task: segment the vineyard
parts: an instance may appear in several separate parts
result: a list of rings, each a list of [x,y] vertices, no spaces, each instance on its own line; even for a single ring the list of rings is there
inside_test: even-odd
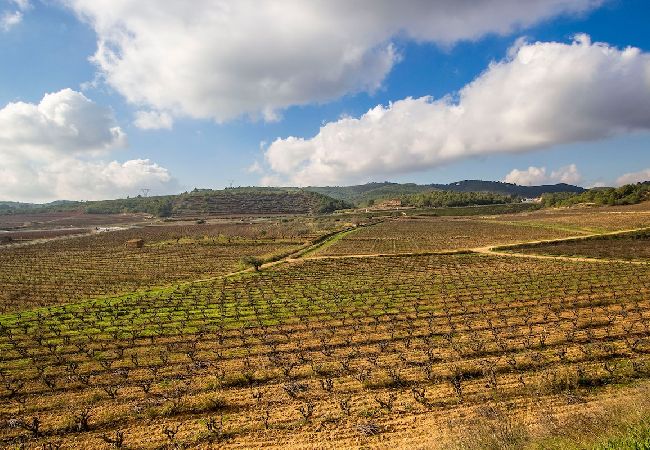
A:
[[[604,235],[570,240],[535,244],[526,244],[508,248],[509,250],[521,253],[598,258],[635,260],[650,260],[650,230],[645,230],[626,233]]]
[[[59,229],[65,227],[90,227],[116,225],[125,225],[135,223],[145,222],[149,219],[146,215],[138,214],[86,214],[74,211],[70,212],[31,213],[13,214],[0,214],[0,230],[12,231],[36,227],[44,229],[55,228]]]
[[[289,218],[250,222],[161,224],[1,249],[0,380],[0,447],[173,449],[190,448],[522,448],[535,442],[556,443],[538,448],[562,448],[567,435],[584,440],[586,423],[594,427],[593,437],[610,429],[613,412],[631,411],[644,421],[650,411],[650,264],[619,261],[647,243],[647,232],[565,240],[590,232],[572,222],[541,220],[537,211],[508,217],[377,218],[354,228],[355,217]],[[562,249],[560,258],[490,253],[489,246],[554,239],[558,241],[529,247],[580,245],[612,247],[590,257],[613,259],[583,261]],[[240,266],[243,255],[280,260],[257,271]],[[646,211],[610,210],[636,219]],[[595,212],[585,227],[607,222]],[[141,249],[125,245],[133,238],[145,241]],[[590,214],[555,212],[563,218]],[[461,250],[451,254],[417,254]]]
[[[225,274],[239,269],[240,258],[249,255],[268,257],[300,249],[307,242],[328,230],[329,224],[307,224],[303,221],[256,224],[228,223],[211,225],[151,226],[106,233],[4,249],[0,254],[0,311],[5,312],[52,304],[66,303],[98,296],[129,292],[182,280],[189,280]],[[128,248],[125,242],[135,238],[145,239],[145,246],[140,249]]]
[[[334,244],[323,248],[318,254],[327,255],[416,253],[455,250],[536,240],[560,238],[575,235],[575,232],[554,229],[550,227],[531,226],[473,219],[441,218],[409,218],[391,219],[375,225],[358,229],[344,236]]]
[[[95,446],[105,437],[121,435],[130,446],[154,446],[176,442],[192,445],[217,439],[245,446],[290,443],[295,433],[306,433],[315,439],[334,426],[340,439],[352,443],[360,436],[376,434],[402,436],[404,417],[464,408],[493,399],[513,403],[541,395],[557,406],[579,400],[593,388],[650,376],[650,315],[648,270],[629,266],[530,260],[524,263],[501,257],[456,255],[423,257],[309,261],[256,274],[183,285],[152,292],[4,316],[1,366],[6,398],[1,413],[4,418],[24,417],[3,435],[6,444],[22,436],[35,416],[40,426],[30,434],[44,442],[65,434],[78,445]],[[143,429],[154,426],[155,431],[143,435]]]
[[[534,226],[562,226],[575,231],[581,231],[589,233],[597,233],[620,230],[627,230],[647,227],[650,222],[650,201],[635,205],[622,207],[573,209],[569,208],[563,209],[545,209],[525,214],[519,214],[495,216],[494,221],[511,222]]]

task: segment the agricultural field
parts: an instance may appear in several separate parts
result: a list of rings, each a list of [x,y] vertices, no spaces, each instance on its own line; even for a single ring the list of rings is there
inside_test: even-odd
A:
[[[596,258],[633,260],[650,260],[650,228],[640,231],[616,234],[610,234],[578,239],[535,244],[528,244],[507,248],[507,250],[519,253]]]
[[[21,243],[38,240],[44,240],[69,236],[74,236],[91,233],[91,229],[81,228],[64,228],[60,229],[51,229],[35,230],[31,229],[27,230],[11,231],[0,231],[0,245],[5,245],[17,243]]]
[[[103,226],[130,225],[128,224],[144,223],[151,220],[151,216],[144,214],[88,214],[73,211],[67,212],[28,213],[14,214],[0,214],[0,230],[12,231],[10,230],[31,229],[35,228],[44,229],[70,227],[85,228]]]
[[[419,218],[403,218],[389,219],[377,224],[356,229],[330,245],[324,246],[316,253],[320,255],[354,255],[438,252],[537,240],[560,238],[580,234],[569,230],[488,221],[474,218],[464,219],[449,217],[437,217],[431,218],[421,217]]]
[[[3,446],[19,443],[64,445],[70,448],[99,448],[117,443],[130,448],[176,448],[215,445],[241,448],[294,446],[389,447],[398,442],[430,448],[445,431],[445,423],[478,410],[507,422],[520,412],[544,404],[537,421],[549,414],[557,417],[621,385],[642,384],[650,375],[650,267],[626,265],[513,258],[470,254],[455,255],[309,260],[275,266],[262,272],[174,286],[143,293],[3,315],[0,366],[4,398],[0,416],[8,425],[0,434]],[[507,438],[524,443],[518,431]]]
[[[43,242],[4,245],[0,252],[0,447],[173,449],[190,448],[587,448],[598,439],[628,440],[623,422],[644,436],[650,408],[650,264],[639,255],[646,250],[647,232],[566,240],[591,233],[568,222],[538,221],[538,213],[524,212],[502,220],[500,216],[448,217],[367,217],[351,214],[249,220],[164,222],[78,237],[62,237]],[[245,255],[271,261],[258,271],[242,266]],[[126,244],[136,238],[144,242],[140,248]],[[587,246],[567,253],[564,245]],[[497,246],[520,243],[508,252]],[[599,211],[591,223],[604,223]],[[546,247],[560,248],[554,257]]]
[[[601,233],[622,230],[629,230],[647,227],[650,225],[650,202],[644,202],[636,205],[609,207],[597,207],[544,209],[528,213],[496,216],[493,220],[501,222],[512,222],[537,226],[543,226],[566,227],[567,229],[589,233]]]
[[[190,280],[220,275],[239,270],[241,257],[248,256],[269,258],[299,249],[311,240],[328,231],[333,222],[314,223],[307,221],[275,221],[262,223],[239,222],[196,225],[160,225],[134,228],[71,239],[54,240],[31,245],[6,247],[0,252],[0,312],[21,310],[39,306],[72,302],[98,296],[129,292],[182,280]],[[129,248],[126,241],[139,238],[145,241],[144,248]]]

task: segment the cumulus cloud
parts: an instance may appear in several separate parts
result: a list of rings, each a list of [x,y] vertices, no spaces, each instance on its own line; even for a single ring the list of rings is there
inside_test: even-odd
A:
[[[153,111],[136,111],[134,124],[139,128],[145,130],[171,129],[173,125],[173,118],[168,113]]]
[[[21,22],[23,18],[23,14],[19,11],[15,11],[11,12],[6,10],[0,17],[0,29],[5,32],[9,31]]]
[[[80,93],[70,89],[64,89],[58,92],[46,94],[38,104],[19,102],[10,103],[0,110],[0,151],[5,154],[35,158],[55,158],[62,152],[75,155],[84,154],[98,154],[126,145],[126,136],[116,122],[111,110],[96,104]]]
[[[635,172],[626,173],[617,178],[616,183],[617,185],[632,184],[645,181],[650,181],[650,168],[649,168]]]
[[[570,44],[553,42],[519,43],[506,59],[491,64],[484,73],[460,90],[457,96],[435,99],[431,97],[409,98],[373,108],[359,118],[345,118],[323,125],[318,134],[312,138],[290,137],[275,140],[265,153],[265,158],[274,175],[295,184],[313,184],[362,181],[374,176],[401,173],[431,168],[459,159],[495,153],[530,151],[564,143],[595,140],[630,131],[650,129],[650,55],[635,48],[618,49],[602,43],[592,43],[587,35],[580,35]]]
[[[537,167],[531,166],[525,170],[514,169],[506,175],[503,181],[510,183],[527,186],[544,184],[548,180],[545,167]]]
[[[96,104],[82,94],[70,89],[65,89],[58,92],[46,94],[38,104],[22,102],[9,103],[0,110],[0,198],[9,200],[42,201],[58,199],[98,199],[130,194],[144,186],[167,191],[175,182],[167,170],[148,160],[137,159],[122,163],[97,160],[126,145],[126,136],[118,125],[111,110]]]
[[[582,180],[582,176],[578,170],[575,164],[571,164],[552,172],[550,176],[550,181],[555,182],[570,184],[577,184]]]
[[[539,167],[531,166],[524,170],[514,169],[506,175],[503,181],[520,185],[528,186],[555,183],[560,183],[575,184],[581,181],[582,177],[575,164],[571,164],[552,171],[549,175],[545,167]]]
[[[263,168],[261,164],[256,159],[251,165],[246,168],[246,172],[248,173],[255,174],[262,174],[263,172]]]
[[[4,11],[0,16],[0,30],[7,32],[22,22],[24,16],[23,12],[28,11],[32,7],[29,0],[10,0],[18,9],[13,11]]]
[[[67,5],[92,26],[97,34],[97,50],[93,59],[106,81],[132,103],[196,118],[211,118],[220,122],[244,115],[277,121],[279,111],[289,106],[326,101],[351,93],[376,90],[400,56],[392,41],[397,37],[424,42],[446,44],[479,38],[487,33],[505,34],[559,14],[586,11],[598,5],[601,0],[488,0],[473,2],[452,0],[399,2],[394,0],[364,0],[351,2],[347,0],[236,0],[194,0],[191,7],[183,0],[59,0]]]

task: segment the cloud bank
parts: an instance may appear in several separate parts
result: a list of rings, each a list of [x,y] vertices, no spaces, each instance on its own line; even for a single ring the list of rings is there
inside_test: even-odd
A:
[[[527,186],[536,185],[561,183],[572,184],[577,184],[583,179],[575,164],[571,164],[548,173],[545,167],[539,167],[531,166],[525,170],[514,169],[506,175],[503,181],[510,183]]]
[[[167,170],[148,160],[139,159],[123,162],[104,162],[98,159],[126,145],[126,136],[116,122],[111,110],[96,104],[80,93],[67,88],[55,93],[46,94],[38,104],[21,102],[9,103],[0,110],[0,199],[31,201],[47,201],[57,199],[100,199],[137,193],[140,187],[149,187],[156,191],[168,191],[176,183]]]
[[[194,0],[191,7],[183,0],[60,0],[92,26],[97,34],[97,50],[93,59],[106,81],[130,102],[148,108],[196,118],[209,118],[222,122],[244,115],[267,120],[277,120],[282,109],[291,106],[331,100],[346,94],[377,89],[399,58],[399,53],[393,42],[396,38],[447,45],[462,40],[475,40],[488,33],[505,34],[560,14],[584,12],[600,4],[602,0],[486,0],[475,2],[451,0],[398,2],[394,0],[236,0]]]
[[[650,181],[650,168],[649,168],[635,172],[628,173],[624,174],[617,178],[616,183],[617,185],[632,184],[645,181]]]
[[[266,151],[265,158],[272,172],[267,178],[300,185],[360,182],[374,177],[429,169],[464,158],[499,153],[523,152],[566,143],[595,140],[625,132],[650,129],[650,55],[635,48],[618,49],[602,43],[592,43],[587,35],[578,35],[572,43],[545,42],[519,43],[504,60],[492,63],[487,70],[462,89],[455,98],[407,98],[385,106],[379,105],[358,118],[345,118],[324,125],[316,136],[307,139],[292,136],[274,141]]]

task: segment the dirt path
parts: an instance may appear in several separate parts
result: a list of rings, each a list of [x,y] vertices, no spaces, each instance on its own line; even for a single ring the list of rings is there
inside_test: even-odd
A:
[[[267,269],[284,263],[288,263],[313,259],[318,259],[321,257],[304,257],[338,240],[343,236],[352,233],[361,227],[349,227],[332,233],[328,235],[323,239],[317,242],[304,246],[277,260],[265,263],[260,266],[260,270]],[[182,285],[199,282],[206,282],[213,281],[218,279],[227,278],[248,273],[254,273],[255,269],[252,267],[247,268],[221,275],[195,280],[191,280],[181,283]]]
[[[605,259],[601,258],[581,257],[554,255],[531,254],[525,253],[519,253],[493,250],[490,248],[480,248],[474,249],[474,253],[489,255],[523,258],[546,259],[580,262],[611,263],[624,263],[640,265],[646,265],[650,264],[650,261],[627,260],[623,259],[610,259],[612,258]]]

